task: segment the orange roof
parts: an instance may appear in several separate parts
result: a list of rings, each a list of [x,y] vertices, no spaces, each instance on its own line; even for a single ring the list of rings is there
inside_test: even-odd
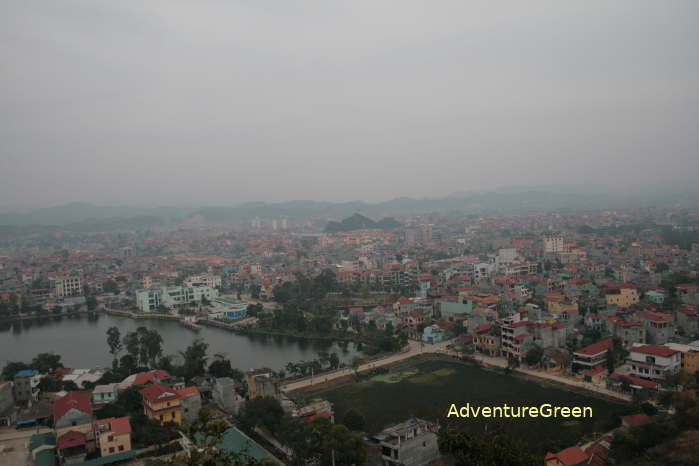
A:
[[[190,386],[180,389],[176,390],[175,392],[183,398],[188,398],[200,395],[197,387],[195,386]]]
[[[588,454],[583,451],[579,446],[573,446],[565,449],[557,453],[548,453],[545,458],[546,461],[553,459],[556,459],[565,466],[573,466],[585,463],[588,458]]]
[[[144,388],[139,392],[145,400],[151,403],[158,402],[174,399],[179,399],[180,397],[175,391],[175,390],[165,386],[158,384],[152,384]]]
[[[121,435],[130,434],[132,431],[128,417],[121,417],[117,418],[108,418],[96,421],[97,427],[107,425],[109,430],[116,435]]]

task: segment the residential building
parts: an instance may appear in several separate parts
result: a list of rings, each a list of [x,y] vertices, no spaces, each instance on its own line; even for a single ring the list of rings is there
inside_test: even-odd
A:
[[[636,285],[626,284],[608,287],[605,297],[607,305],[614,305],[622,308],[626,308],[639,303],[639,294]]]
[[[699,371],[699,344],[690,344],[688,345],[672,343],[667,343],[666,346],[674,350],[680,351],[681,355],[681,371],[686,374],[691,375],[698,371]]]
[[[81,296],[83,293],[81,278],[77,276],[67,276],[63,277],[52,278],[52,287],[57,298],[61,298],[71,296]]]
[[[650,379],[663,379],[668,375],[674,374],[680,371],[681,365],[681,352],[665,346],[649,344],[639,346],[631,347],[628,359],[628,363],[631,367],[630,375],[633,375]]]
[[[222,280],[220,276],[211,274],[203,274],[197,275],[190,276],[185,279],[183,283],[185,287],[203,286],[207,286],[211,288],[219,289],[221,286]]]
[[[670,314],[660,312],[646,311],[637,311],[635,315],[638,320],[643,323],[646,333],[646,339],[648,343],[655,344],[663,344],[669,341],[676,334],[676,330],[674,322],[674,317]]]
[[[500,355],[500,337],[498,328],[490,324],[485,324],[474,329],[473,340],[476,351],[492,357]]]
[[[93,418],[93,411],[91,401],[91,394],[87,391],[72,391],[53,403],[53,418],[54,428],[58,430],[65,427],[71,428],[87,424],[92,424]]]
[[[102,457],[108,456],[132,450],[131,439],[131,433],[132,431],[128,417],[120,417],[118,418],[108,418],[96,421],[94,424],[96,444],[100,451]]]
[[[118,391],[119,383],[110,383],[112,384],[99,385],[95,386],[92,392],[92,396],[93,404],[100,405],[110,403],[116,401]]]
[[[144,414],[148,417],[161,423],[167,422],[182,423],[182,406],[181,397],[172,388],[159,384],[151,384],[139,391],[142,397],[144,410]]]
[[[424,466],[440,458],[437,433],[439,427],[435,424],[418,418],[417,417],[383,430],[378,437],[382,439],[380,444],[383,462],[384,466],[398,465],[407,466]]]
[[[273,378],[271,369],[267,368],[262,368],[249,371],[246,373],[246,377],[248,388],[248,395],[250,399],[268,396],[268,397],[279,398],[280,393],[277,381]]]
[[[236,392],[236,385],[234,380],[225,376],[224,378],[216,378],[211,390],[212,399],[220,409],[229,414],[237,414],[240,407],[240,400]]]
[[[38,385],[42,376],[35,370],[27,369],[18,372],[14,378],[14,396],[16,401],[24,403],[36,402],[38,399],[39,390]]]
[[[684,305],[678,309],[676,313],[677,327],[682,330],[683,334],[688,335],[693,335],[699,332],[699,315],[695,309],[688,305]]]
[[[580,466],[588,464],[589,455],[579,446],[574,446],[565,449],[557,453],[548,453],[545,457],[545,466]]]
[[[565,243],[563,235],[549,235],[544,237],[543,242],[544,249],[544,253],[555,254],[565,252]]]
[[[54,434],[50,432],[32,435],[28,443],[28,450],[36,466],[55,466],[56,462],[56,438]]]
[[[201,409],[202,402],[200,394],[196,386],[189,386],[175,391],[181,397],[182,405],[182,417],[185,422],[193,423],[197,420]]]
[[[585,371],[595,368],[599,366],[605,366],[609,349],[613,347],[613,340],[610,338],[592,344],[578,350],[573,353],[573,360],[572,367],[574,372]]]
[[[431,325],[424,328],[422,338],[423,342],[431,344],[440,342],[444,340],[445,334],[444,330],[436,325]]]

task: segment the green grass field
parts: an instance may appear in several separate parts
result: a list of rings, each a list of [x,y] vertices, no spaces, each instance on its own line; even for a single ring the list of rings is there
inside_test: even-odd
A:
[[[359,410],[366,418],[368,432],[377,432],[389,425],[416,416],[443,423],[447,421],[446,415],[452,402],[461,407],[468,402],[473,406],[493,406],[505,403],[511,406],[536,406],[546,403],[561,406],[591,406],[593,411],[593,418],[488,419],[460,419],[450,418],[448,422],[457,424],[467,429],[491,430],[499,427],[541,449],[571,446],[586,434],[609,430],[611,420],[630,411],[627,406],[579,394],[517,377],[445,360],[417,361],[413,364],[369,379],[325,391],[317,395],[334,403],[337,422],[341,422],[344,414],[350,407]]]

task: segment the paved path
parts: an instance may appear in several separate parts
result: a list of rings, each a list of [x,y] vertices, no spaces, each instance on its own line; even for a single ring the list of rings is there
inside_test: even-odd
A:
[[[415,341],[410,341],[408,350],[403,352],[397,353],[364,363],[358,368],[358,372],[361,372],[383,366],[392,364],[399,361],[407,359],[420,354],[437,353],[446,353],[446,347],[452,342],[449,340],[434,344],[425,344]],[[353,368],[345,368],[330,372],[322,373],[317,376],[300,380],[286,384],[280,389],[283,391],[291,391],[308,387],[350,375],[354,373]]]
[[[37,433],[53,432],[53,430],[49,428],[45,427],[40,427],[39,429],[35,428],[27,428],[18,430],[14,428],[4,428],[0,429],[0,444],[4,441],[11,440],[19,440],[24,439],[28,440],[33,435]]]

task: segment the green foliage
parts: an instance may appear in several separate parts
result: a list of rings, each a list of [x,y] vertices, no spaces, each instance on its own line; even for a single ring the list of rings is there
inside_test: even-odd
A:
[[[248,401],[239,414],[239,420],[241,427],[251,432],[255,427],[263,427],[273,434],[279,431],[284,413],[279,401],[271,397],[259,397]]]
[[[85,297],[85,303],[87,307],[87,309],[91,311],[96,309],[98,306],[98,301],[95,295],[89,295]]]
[[[332,465],[334,460],[334,464],[338,466],[347,466],[365,464],[366,454],[364,443],[359,435],[353,434],[346,426],[339,424],[332,424],[328,419],[320,417],[311,422],[307,422],[285,418],[280,435],[281,439],[294,451],[290,464],[294,466],[300,466],[311,464]]]
[[[209,364],[208,371],[211,376],[218,378],[224,377],[228,377],[240,383],[244,380],[244,376],[243,372],[236,368],[232,367],[230,360],[226,359],[218,359]]]
[[[5,380],[13,380],[16,373],[22,370],[30,369],[29,365],[25,363],[21,362],[15,362],[9,361],[11,362],[7,362],[2,371],[2,378]]]
[[[120,332],[117,326],[112,326],[107,331],[107,343],[110,349],[110,353],[116,358],[118,354],[123,348],[121,341]]]
[[[470,433],[449,429],[439,431],[439,442],[440,452],[453,455],[457,466],[475,465],[484,466],[538,466],[541,462],[541,458],[530,450],[526,443],[517,440],[502,432]]]
[[[53,372],[55,369],[64,367],[61,361],[61,356],[53,353],[40,353],[32,360],[29,367],[36,370],[40,373],[45,374]]]
[[[186,348],[184,352],[180,352],[184,362],[183,366],[179,370],[181,376],[182,376],[188,381],[197,376],[204,376],[206,372],[206,352],[209,345],[202,339],[196,339],[191,345]]]
[[[538,365],[542,358],[544,353],[542,348],[537,345],[535,345],[528,351],[525,357],[526,363],[531,366]]]
[[[117,283],[113,280],[108,280],[108,281],[104,283],[102,287],[103,291],[103,292],[107,293],[118,294],[119,292],[119,288]],[[118,277],[121,278],[123,277]]]
[[[361,413],[354,409],[350,409],[344,414],[342,423],[349,429],[355,431],[363,431],[365,427],[365,418]]]

